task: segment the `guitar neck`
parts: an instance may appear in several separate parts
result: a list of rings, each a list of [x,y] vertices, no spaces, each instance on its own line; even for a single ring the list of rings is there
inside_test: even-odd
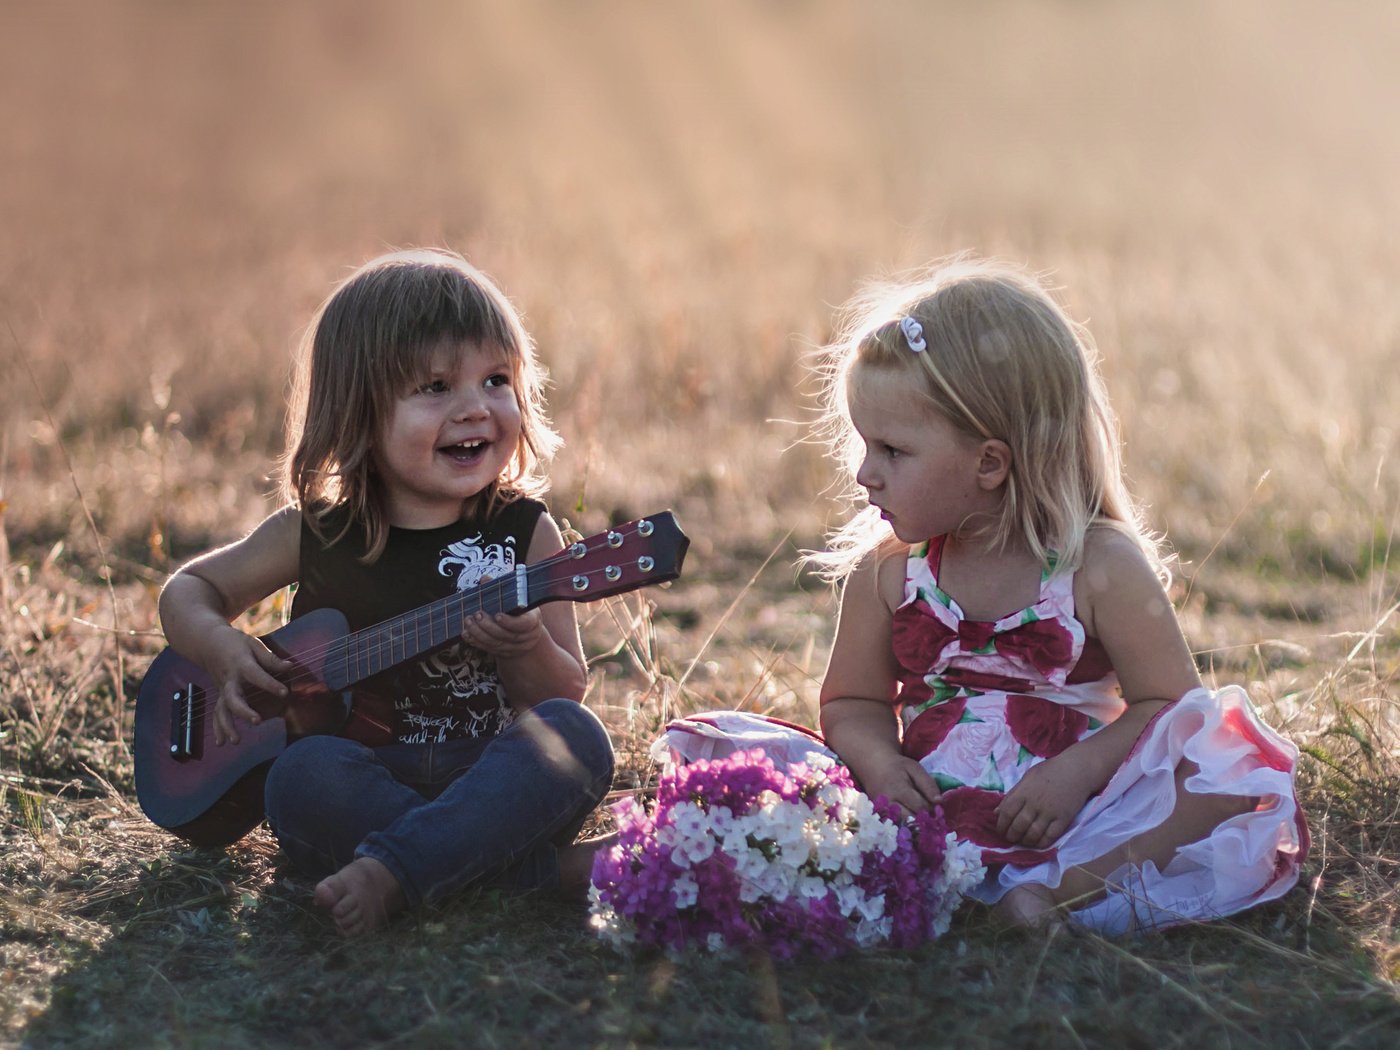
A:
[[[468,619],[478,613],[521,612],[541,602],[530,600],[529,587],[530,567],[521,565],[509,576],[490,581],[470,590],[457,593],[345,636],[336,643],[327,657],[325,668],[326,684],[336,691],[348,689],[383,671],[442,647],[459,638]]]
[[[668,510],[573,543],[554,556],[528,565],[518,565],[510,573],[347,635],[335,642],[326,653],[323,682],[333,690],[343,691],[376,674],[441,647],[460,637],[467,619],[476,614],[519,613],[553,600],[590,601],[678,578],[689,541]]]

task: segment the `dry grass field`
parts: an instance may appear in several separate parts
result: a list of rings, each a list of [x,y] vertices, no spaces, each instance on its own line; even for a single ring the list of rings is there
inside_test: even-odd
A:
[[[1209,3],[476,3],[202,4],[117,0],[0,7],[0,1045],[11,1046],[1067,1046],[1393,1046],[1400,1037],[1400,549],[1400,9],[1381,4]],[[595,675],[589,703],[611,724],[626,761],[620,789],[644,789],[653,773],[644,748],[669,713],[736,704],[810,722],[833,623],[834,597],[793,565],[841,515],[821,453],[805,442],[810,354],[859,280],[969,249],[1045,270],[1096,336],[1124,430],[1131,480],[1179,555],[1174,597],[1206,678],[1246,685],[1264,717],[1306,749],[1301,785],[1316,839],[1303,883],[1286,900],[1226,923],[1126,941],[1003,933],[969,910],[938,944],[825,964],[612,955],[565,906],[481,893],[344,946],[263,831],[224,852],[195,851],[145,822],[134,800],[129,746],[133,693],[160,640],[153,599],[173,565],[254,525],[272,506],[290,354],[318,301],[354,265],[392,245],[457,247],[494,276],[520,305],[552,374],[551,411],[567,443],[554,468],[553,507],[581,530],[672,506],[694,542],[680,583],[581,611]],[[270,630],[281,610],[269,601],[246,624]]]

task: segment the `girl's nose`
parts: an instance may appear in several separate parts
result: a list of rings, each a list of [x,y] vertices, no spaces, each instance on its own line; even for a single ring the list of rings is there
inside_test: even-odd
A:
[[[463,390],[459,396],[455,405],[454,418],[461,420],[484,418],[488,412],[486,400],[483,391],[469,387]]]
[[[870,463],[870,458],[866,457],[862,462],[856,474],[856,483],[868,490],[878,487],[878,478]]]

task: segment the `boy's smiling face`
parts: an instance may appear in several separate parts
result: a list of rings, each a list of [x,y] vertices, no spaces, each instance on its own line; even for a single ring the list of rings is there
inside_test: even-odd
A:
[[[443,526],[460,518],[464,502],[479,493],[500,476],[517,450],[521,433],[521,411],[514,384],[512,363],[502,354],[472,345],[445,344],[431,355],[426,373],[398,397],[375,445],[375,465],[386,492],[389,523],[397,527],[422,529]]]

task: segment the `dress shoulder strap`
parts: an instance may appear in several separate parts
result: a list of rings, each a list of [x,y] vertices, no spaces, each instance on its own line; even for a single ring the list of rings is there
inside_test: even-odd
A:
[[[1052,598],[1058,599],[1060,604],[1069,603],[1068,608],[1073,609],[1073,595],[1074,581],[1077,570],[1056,572],[1060,554],[1052,549],[1048,551],[1048,564],[1042,570],[1040,588],[1040,601]]]
[[[915,548],[911,552],[911,556],[922,549],[922,560],[926,563],[928,573],[932,578],[933,582],[937,584],[941,570],[941,561],[944,548],[947,539],[946,534],[931,538],[927,543]]]

